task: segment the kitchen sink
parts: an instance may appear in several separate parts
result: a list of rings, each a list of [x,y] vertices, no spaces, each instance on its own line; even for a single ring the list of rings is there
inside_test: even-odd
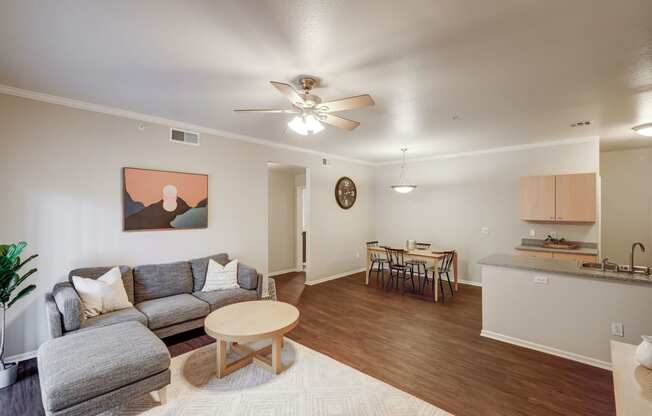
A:
[[[631,270],[629,265],[619,265],[612,263],[606,263],[603,267],[603,263],[589,262],[583,262],[581,266],[584,268],[596,270],[627,273],[643,275],[648,276],[652,273],[652,271],[649,267],[641,266],[634,266],[633,271]]]

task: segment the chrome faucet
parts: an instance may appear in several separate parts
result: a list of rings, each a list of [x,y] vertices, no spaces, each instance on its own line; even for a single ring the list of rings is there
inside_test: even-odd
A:
[[[634,271],[634,255],[636,247],[639,246],[641,250],[641,252],[645,252],[645,246],[640,242],[635,242],[632,246],[630,257],[630,266],[629,270],[632,274]]]

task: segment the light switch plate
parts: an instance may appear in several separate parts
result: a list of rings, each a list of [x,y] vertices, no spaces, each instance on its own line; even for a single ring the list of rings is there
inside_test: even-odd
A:
[[[487,227],[481,227],[481,234],[489,234],[489,228]]]
[[[624,326],[622,322],[613,322],[611,325],[611,335],[613,336],[624,337]]]

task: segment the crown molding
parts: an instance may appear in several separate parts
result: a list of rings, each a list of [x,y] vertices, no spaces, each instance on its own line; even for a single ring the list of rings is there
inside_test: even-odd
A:
[[[410,163],[415,163],[436,160],[456,158],[498,153],[510,152],[557,146],[578,144],[583,143],[594,142],[599,143],[599,136],[592,136],[588,137],[548,141],[537,142],[519,145],[515,145],[492,148],[481,150],[431,156],[406,160]],[[402,163],[401,159],[393,161],[381,162],[375,164],[375,166],[397,165]]]
[[[92,103],[0,84],[0,94],[9,95],[62,106],[120,117],[187,130],[213,135],[227,139],[236,140],[281,149],[298,152],[368,166],[381,166],[401,164],[401,160],[381,162],[376,163],[335,154],[326,153],[310,149],[280,143],[227,131],[141,113]],[[412,163],[506,152],[519,151],[538,148],[582,143],[594,141],[599,142],[599,136],[588,137],[530,143],[521,145],[506,146],[474,151],[430,156],[406,160]]]
[[[333,159],[369,166],[374,166],[372,162],[348,157],[340,155],[321,152],[296,146],[279,143],[268,140],[217,129],[165,118],[97,104],[29,90],[14,87],[0,84],[0,94],[4,94],[72,108],[115,116],[156,124],[217,136],[222,138],[242,141],[255,144],[308,154]]]

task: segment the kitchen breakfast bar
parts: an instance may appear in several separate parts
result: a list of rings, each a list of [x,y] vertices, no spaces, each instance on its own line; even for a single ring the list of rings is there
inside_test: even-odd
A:
[[[484,258],[478,262],[482,269],[482,306],[483,312],[482,335],[488,337],[534,349],[604,368],[610,368],[610,340],[622,341],[632,344],[640,343],[642,334],[649,334],[652,327],[652,280],[650,276],[583,268],[579,261],[547,259],[505,254],[495,254]]]

